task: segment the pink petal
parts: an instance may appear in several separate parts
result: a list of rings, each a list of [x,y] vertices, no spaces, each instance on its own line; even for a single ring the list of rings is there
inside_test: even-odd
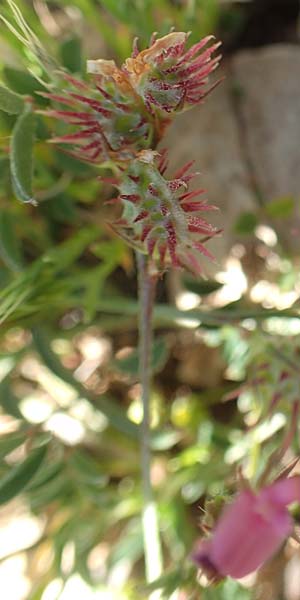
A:
[[[291,502],[300,501],[300,476],[296,476],[279,480],[264,488],[257,495],[249,489],[240,493],[236,500],[224,510],[210,539],[200,543],[194,555],[195,562],[213,577],[226,576],[240,578],[257,569],[273,555],[291,532],[293,523],[288,511],[287,507]]]
[[[287,506],[291,503],[296,501],[300,502],[300,476],[294,476],[289,478],[280,479],[262,490],[261,496],[269,502],[281,506]]]
[[[287,510],[281,508],[271,513],[269,504],[264,505],[260,495],[256,497],[252,492],[246,491],[241,493],[235,502],[225,510],[216,528],[211,543],[210,559],[220,573],[236,578],[240,578],[255,570],[259,567],[275,553],[292,530],[292,521]]]

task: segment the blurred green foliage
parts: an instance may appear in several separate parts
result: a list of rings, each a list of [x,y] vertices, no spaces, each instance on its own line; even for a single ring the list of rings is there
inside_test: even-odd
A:
[[[1,27],[0,146],[0,400],[4,433],[0,438],[0,504],[24,492],[22,499],[42,522],[42,536],[27,552],[27,566],[32,585],[28,600],[40,600],[52,580],[58,580],[62,589],[74,572],[100,593],[123,568],[122,598],[142,598],[149,592],[144,583],[140,516],[141,510],[138,429],[141,413],[137,380],[137,305],[134,261],[130,250],[107,228],[105,202],[112,192],[98,177],[107,171],[82,163],[47,142],[53,126],[40,115],[32,113],[30,95],[41,110],[49,102],[37,93],[46,89],[47,77],[31,48],[23,44],[8,27]],[[214,588],[202,587],[189,557],[198,533],[204,495],[215,498],[234,489],[235,466],[242,463],[249,477],[254,479],[259,456],[263,467],[280,442],[285,422],[261,421],[258,428],[248,428],[247,415],[263,416],[267,401],[257,409],[256,393],[237,407],[233,390],[240,386],[252,364],[254,348],[262,343],[275,315],[281,324],[281,335],[298,328],[298,310],[278,311],[251,304],[248,298],[216,308],[208,303],[223,285],[217,281],[198,281],[184,277],[181,282],[184,291],[202,296],[203,308],[190,311],[180,310],[165,299],[156,305],[154,320],[158,336],[152,352],[155,375],[152,405],[153,480],[158,503],[166,567],[166,575],[150,587],[163,590],[163,598],[169,598],[177,590],[204,600],[247,600],[251,592],[236,582],[227,581]],[[145,46],[154,30],[163,35],[173,28],[192,31],[191,42],[218,29],[221,9],[218,0],[80,0],[53,2],[17,0],[22,15],[55,60],[71,72],[84,74],[85,56],[113,55],[121,61],[130,54],[133,36],[139,36],[141,46]],[[256,215],[244,213],[235,226],[238,233],[251,235],[263,216],[260,210]],[[179,374],[180,363],[188,363],[195,348],[200,357],[194,367],[197,383]],[[294,206],[288,197],[268,205],[269,216],[279,218]],[[222,376],[216,370],[214,386],[208,384],[203,373],[214,368],[205,358],[210,353],[222,361]],[[291,261],[280,284],[291,290],[297,278]],[[12,23],[11,10],[2,2],[2,15]],[[185,329],[186,322],[196,321],[195,330]]]

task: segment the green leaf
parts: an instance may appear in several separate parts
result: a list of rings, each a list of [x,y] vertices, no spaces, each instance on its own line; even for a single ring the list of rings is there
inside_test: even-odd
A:
[[[95,170],[92,164],[82,162],[71,155],[65,153],[58,149],[57,149],[54,155],[54,159],[56,167],[73,175],[79,178],[82,177],[94,176]]]
[[[28,492],[30,496],[30,503],[32,510],[40,510],[47,507],[50,504],[59,499],[62,503],[62,499],[74,492],[71,480],[67,477],[65,472],[63,472],[54,477],[50,480],[44,485],[39,487],[32,490],[28,488]]]
[[[251,306],[239,309],[240,301],[234,302],[222,309],[210,310],[201,310],[197,309],[189,310],[180,310],[168,304],[156,304],[154,308],[154,325],[176,323],[177,319],[196,320],[200,320],[202,324],[219,326],[228,323],[237,322],[249,318],[262,320],[277,316],[284,318],[293,318],[300,319],[300,314],[295,310],[286,309],[282,310],[274,309],[262,309]],[[138,303],[121,297],[116,296],[108,298],[100,298],[98,306],[98,311],[103,311],[104,314],[108,314],[134,316],[138,315]]]
[[[88,453],[78,449],[73,452],[70,458],[70,464],[76,471],[76,480],[80,481],[83,484],[91,484],[97,486],[98,490],[103,487],[104,487],[107,482],[107,475],[104,474],[102,470],[100,461],[96,461],[91,455],[88,455]]]
[[[28,72],[17,69],[10,67],[4,67],[3,71],[5,79],[9,85],[13,90],[19,94],[30,95],[34,94],[38,91],[45,91],[45,87],[32,75]],[[45,105],[45,100],[41,97],[37,95],[37,99]]]
[[[29,591],[29,594],[27,600],[42,600],[43,595],[50,581],[50,578],[48,574],[49,580],[47,579],[46,579],[34,585],[33,589]],[[49,568],[49,572],[50,574],[50,570]]]
[[[45,291],[48,295],[47,306],[49,306],[49,295],[57,281],[57,275],[62,272],[73,263],[77,259],[87,246],[99,236],[99,231],[97,227],[81,228],[72,238],[71,238],[49,251],[23,271],[19,275],[15,280],[0,292],[0,322],[2,322],[18,310],[26,312],[32,305],[33,297],[37,306],[37,302],[41,295],[45,298]]]
[[[162,431],[152,431],[151,438],[151,448],[154,450],[162,451],[170,449],[180,441],[182,437],[181,433],[171,429],[167,429]]]
[[[114,260],[109,262],[104,262],[92,269],[87,273],[86,282],[86,291],[83,299],[83,303],[85,307],[85,321],[88,322],[93,320],[97,311],[98,300],[101,295],[105,281],[110,274],[114,270],[115,266]]]
[[[128,2],[128,0],[124,0],[122,3],[117,0],[102,0],[102,5],[117,19],[123,21],[121,22],[130,23],[130,19],[132,14],[132,8],[133,10],[132,2]]]
[[[225,582],[221,582],[217,587],[208,587],[203,590],[203,596],[201,593],[201,597],[204,600],[249,600],[252,596],[251,590],[244,588],[237,582],[228,578]]]
[[[64,465],[63,462],[54,462],[45,466],[41,471],[40,469],[29,484],[27,489],[31,492],[34,492],[39,489],[46,485],[62,473]]]
[[[82,54],[81,43],[80,39],[76,36],[67,39],[63,42],[60,48],[60,53],[62,62],[64,67],[65,67],[70,71],[74,73],[80,73],[82,70]]]
[[[286,218],[290,216],[293,211],[295,207],[295,202],[294,198],[290,197],[281,197],[283,198],[278,198],[270,202],[264,207],[266,213],[269,217],[276,218]]]
[[[152,372],[155,373],[159,372],[164,366],[168,360],[169,352],[168,347],[163,337],[158,337],[155,341],[152,347]],[[129,356],[120,359],[116,359],[113,363],[117,370],[121,371],[121,372],[135,377],[138,375],[139,367],[139,353],[137,348],[131,352]]]
[[[184,278],[183,282],[188,291],[190,291],[201,296],[204,296],[214,292],[223,287],[223,284],[214,280],[205,280],[201,281],[188,277]]]
[[[117,543],[115,544],[108,561],[111,567],[115,565],[126,558],[130,563],[132,565],[143,555],[143,539],[141,526],[141,522],[136,519],[132,519],[128,524]]]
[[[0,255],[2,259],[6,266],[14,271],[19,271],[22,269],[22,265],[21,254],[19,244],[15,233],[14,222],[11,214],[7,211],[2,211],[0,214]]]
[[[0,384],[0,403],[2,407],[6,413],[15,417],[15,418],[24,420],[24,418],[18,407],[18,399],[12,391],[10,385],[9,387],[8,378],[4,378]],[[1,454],[1,449],[0,452]]]
[[[18,114],[22,112],[24,108],[24,99],[19,95],[5,87],[0,84],[0,109],[9,114]]]
[[[14,467],[4,476],[0,482],[0,504],[4,504],[22,492],[29,482],[37,472],[41,466],[45,458],[47,451],[47,446],[46,444],[42,446],[31,451],[31,452],[23,462]]]
[[[61,223],[74,223],[76,216],[76,212],[75,205],[71,198],[66,194],[62,193],[55,197],[48,199],[41,204],[41,211],[46,217],[50,221],[52,220]]]
[[[160,577],[147,585],[148,592],[159,589],[163,590],[165,599],[167,597],[166,594],[168,594],[168,597],[181,585],[183,584],[186,577],[181,567],[164,574]]]
[[[235,224],[235,232],[239,234],[249,234],[253,232],[258,223],[258,220],[255,214],[250,212],[245,212],[240,215]]]
[[[15,449],[23,444],[27,438],[27,431],[18,431],[13,433],[1,436],[0,441],[0,458],[1,460]]]
[[[13,187],[17,197],[24,202],[34,202],[32,194],[33,149],[35,134],[35,117],[32,111],[31,105],[28,104],[17,120],[12,133],[10,163]]]
[[[160,522],[164,523],[164,528],[165,536],[163,533],[164,542],[167,546],[172,557],[176,562],[185,556],[189,553],[194,541],[195,533],[193,524],[190,521],[186,508],[186,504],[181,494],[176,496],[165,503],[159,503],[160,518]]]

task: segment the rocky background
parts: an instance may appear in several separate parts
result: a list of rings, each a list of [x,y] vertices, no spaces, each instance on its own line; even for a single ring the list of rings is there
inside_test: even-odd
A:
[[[178,119],[166,139],[175,163],[182,164],[192,153],[200,166],[202,178],[210,201],[220,207],[219,224],[224,229],[223,236],[213,243],[219,261],[226,255],[236,237],[234,231],[237,220],[243,213],[255,213],[270,202],[286,198],[294,198],[298,204],[300,192],[300,154],[299,150],[300,128],[300,51],[298,31],[299,2],[292,0],[257,0],[256,2],[238,3],[244,10],[242,22],[234,36],[224,42],[222,67],[216,77],[223,79],[206,104],[191,114],[185,114]],[[291,217],[283,223],[271,221],[286,249],[297,255],[300,246],[298,206]]]

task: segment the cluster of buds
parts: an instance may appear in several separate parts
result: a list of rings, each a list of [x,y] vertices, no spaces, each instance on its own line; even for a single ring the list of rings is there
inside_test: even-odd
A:
[[[53,142],[72,144],[77,147],[77,156],[82,159],[100,163],[109,158],[118,161],[128,160],[137,152],[146,148],[154,148],[160,140],[173,113],[184,110],[200,102],[214,86],[207,88],[208,75],[217,67],[219,57],[211,58],[219,44],[213,44],[198,56],[199,52],[211,41],[212,36],[207,37],[184,53],[188,33],[172,33],[156,41],[147,49],[139,53],[135,47],[131,58],[127,59],[122,67],[118,68],[113,60],[89,60],[87,67],[94,81],[90,85],[66,73],[60,73],[62,82],[68,86],[60,93],[43,93],[42,95],[57,103],[67,106],[67,110],[60,108],[45,111],[43,113],[56,118],[76,127],[74,132],[54,138]]]
[[[193,176],[187,172],[191,164],[184,167],[170,180],[165,179],[166,159],[163,153],[160,162],[156,160],[156,148],[172,118],[179,112],[198,104],[214,86],[207,87],[208,77],[217,66],[219,57],[212,57],[219,44],[210,44],[213,36],[209,36],[185,51],[188,34],[173,32],[156,41],[154,37],[148,49],[139,52],[135,42],[133,53],[120,68],[111,60],[88,60],[88,71],[93,79],[91,85],[66,73],[61,73],[62,90],[42,94],[57,106],[42,112],[65,122],[69,130],[53,138],[52,142],[71,145],[70,152],[77,158],[98,164],[113,161],[119,200],[123,207],[121,218],[111,225],[129,244],[154,258],[161,272],[169,265],[186,267],[196,273],[201,271],[194,251],[213,258],[203,244],[217,233],[216,229],[195,213],[215,209],[203,201],[194,200],[203,190],[188,191],[188,185]]]
[[[293,531],[293,521],[288,510],[288,506],[295,501],[300,502],[300,476],[294,476],[289,478],[284,477],[263,488],[256,492],[249,488],[242,491],[231,504],[227,505],[222,512],[209,538],[199,541],[193,554],[193,559],[197,566],[206,574],[210,581],[216,583],[227,576],[239,579],[256,570],[276,553],[282,544]]]

